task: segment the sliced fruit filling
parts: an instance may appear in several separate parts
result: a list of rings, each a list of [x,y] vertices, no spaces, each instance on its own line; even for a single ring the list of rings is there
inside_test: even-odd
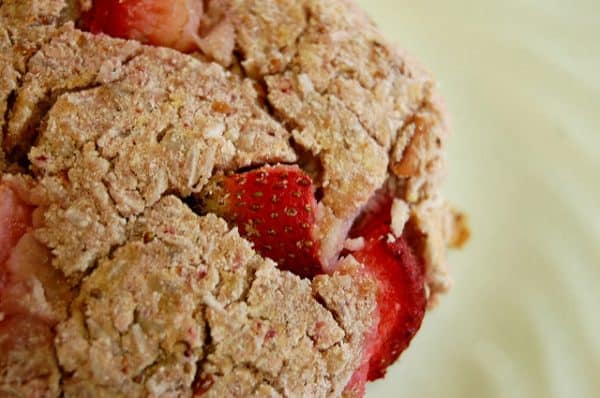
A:
[[[90,9],[83,13],[80,22],[83,28],[93,33],[104,33],[113,37],[136,40],[146,44],[168,47],[183,52],[190,52],[201,50],[205,55],[226,66],[231,64],[235,41],[235,35],[233,26],[227,17],[227,2],[221,1],[182,0],[167,1],[147,0],[94,0]]]
[[[198,37],[197,33],[200,25],[200,19],[203,13],[201,1],[189,0],[163,1],[149,0],[106,0],[102,1],[94,1],[91,9],[83,16],[82,23],[91,33],[104,33],[114,37],[136,40],[145,43],[170,47],[183,52],[195,50]]]
[[[296,166],[275,165],[244,172],[215,176],[195,199],[196,208],[204,213],[216,213],[238,228],[241,234],[253,243],[256,250],[264,256],[273,259],[281,268],[309,278],[326,272],[319,259],[319,241],[314,238],[317,203],[314,186],[309,175]],[[427,305],[423,264],[414,251],[409,240],[408,227],[399,238],[392,232],[391,200],[385,198],[376,210],[363,215],[352,229],[343,256],[352,256],[363,265],[362,271],[376,281],[378,287],[376,319],[378,324],[364,337],[362,366],[357,370],[348,385],[348,390],[360,395],[367,381],[383,377],[388,366],[392,364],[407,347],[420,326]],[[9,186],[1,185],[0,190],[0,243],[2,264],[1,269],[0,310],[5,317],[18,315],[39,319],[51,324],[60,318],[58,301],[68,293],[66,285],[57,271],[49,265],[50,254],[28,232],[31,228],[33,208],[26,204]]]
[[[364,246],[351,254],[364,266],[364,272],[376,280],[379,288],[377,298],[379,321],[375,332],[367,338],[364,357],[368,364],[367,380],[371,381],[385,376],[387,367],[394,363],[406,348],[420,327],[426,310],[427,302],[425,287],[425,274],[424,265],[415,252],[416,242],[412,242],[408,225],[400,237],[396,237],[392,230],[391,199],[376,213],[368,215],[366,221],[352,231],[352,235],[364,238]]]
[[[239,228],[241,234],[254,243],[255,249],[263,255],[276,261],[280,267],[305,277],[312,277],[329,269],[318,260],[319,241],[314,238],[317,202],[314,195],[315,189],[309,175],[296,166],[277,165],[264,167],[251,171],[218,176],[213,179],[199,196],[198,205],[202,212],[214,212]],[[387,367],[393,363],[407,347],[419,328],[426,310],[425,273],[423,262],[414,251],[415,241],[409,242],[409,228],[403,233],[392,227],[392,200],[384,196],[376,208],[363,216],[352,230],[346,247],[350,249],[346,254],[351,255],[363,265],[363,271],[376,281],[378,286],[378,325],[365,339],[364,362],[349,384],[349,389],[361,393],[367,380],[374,380],[384,376]],[[394,233],[401,232],[398,238]]]
[[[21,200],[16,193],[12,189],[5,185],[0,185],[0,265],[4,270],[4,265],[18,242],[31,226],[33,209]]]
[[[291,271],[302,277],[312,277],[323,272],[318,258],[319,244],[314,237],[317,204],[314,194],[314,187],[309,176],[297,166],[269,166],[248,172],[215,177],[205,188],[199,199],[200,211],[216,213],[238,227],[242,236],[253,242],[256,250],[266,257],[273,259],[282,269]]]
[[[65,313],[68,290],[58,271],[50,266],[50,253],[34,239],[31,232],[32,224],[33,208],[20,198],[17,192],[8,186],[0,183],[0,353],[0,369],[10,369],[11,373],[4,377],[5,384],[12,385],[27,396],[44,396],[57,393],[60,379],[58,369],[54,361],[53,346],[53,335],[51,328]],[[23,380],[28,382],[23,386]]]

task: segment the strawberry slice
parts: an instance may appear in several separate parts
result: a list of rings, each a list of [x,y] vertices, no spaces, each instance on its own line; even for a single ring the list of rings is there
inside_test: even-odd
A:
[[[278,165],[268,166],[242,173],[220,176],[213,178],[198,197],[201,211],[216,213],[238,227],[241,235],[253,242],[256,250],[261,254],[274,260],[282,269],[291,271],[302,277],[310,277],[323,272],[317,255],[319,246],[313,235],[315,223],[317,203],[311,178],[297,166]]]
[[[21,200],[17,194],[12,189],[5,185],[0,184],[0,301],[2,301],[2,296],[8,282],[10,274],[8,265],[8,261],[22,237],[28,230],[32,223],[32,215],[33,209]]]
[[[154,0],[94,0],[91,9],[82,16],[82,23],[83,27],[93,33],[103,33],[115,37],[135,40],[152,45],[169,47],[184,52],[194,51],[197,47],[197,35],[203,10],[202,0],[174,0],[170,1]]]
[[[377,213],[372,215],[353,232],[353,236],[362,236],[365,242],[362,249],[351,254],[365,267],[365,272],[377,281],[379,287],[377,299],[379,322],[375,331],[371,331],[366,337],[363,366],[356,371],[346,389],[361,397],[366,380],[372,381],[385,376],[386,368],[397,360],[401,353],[405,350],[420,327],[427,305],[425,286],[424,266],[412,248],[415,242],[408,227],[401,238],[394,237],[391,228],[391,203],[387,202]]]
[[[33,209],[22,201],[14,191],[6,185],[0,184],[0,312],[2,312],[2,296],[8,285],[10,274],[7,263],[19,241],[31,226]]]
[[[20,239],[27,231],[31,225],[32,221],[32,215],[33,209],[21,200],[12,189],[4,185],[0,185],[0,266],[2,266],[8,259],[12,251]]]

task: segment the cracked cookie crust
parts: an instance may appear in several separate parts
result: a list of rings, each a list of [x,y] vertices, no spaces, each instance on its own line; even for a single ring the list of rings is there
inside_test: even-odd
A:
[[[463,218],[443,198],[439,188],[445,169],[443,152],[447,137],[446,119],[432,79],[384,39],[369,18],[350,0],[209,0],[199,2],[202,11],[189,53],[84,31],[80,15],[94,8],[94,0],[0,0],[0,65],[4,73],[0,86],[0,190],[9,188],[29,218],[18,240],[0,258],[0,348],[9,355],[0,357],[0,396],[128,396],[183,397],[187,396],[326,397],[359,394],[345,389],[362,360],[364,340],[376,322],[376,286],[351,254],[361,247],[360,239],[348,241],[351,227],[375,205],[382,191],[394,198],[391,219],[398,238],[407,224],[417,237],[416,255],[423,262],[429,305],[450,286],[445,257],[447,246],[458,246],[467,238]],[[326,273],[308,280],[278,269],[276,263],[260,255],[235,227],[213,214],[199,215],[190,204],[214,176],[276,164],[299,165],[312,177],[318,201],[314,234],[319,243],[319,259]]]

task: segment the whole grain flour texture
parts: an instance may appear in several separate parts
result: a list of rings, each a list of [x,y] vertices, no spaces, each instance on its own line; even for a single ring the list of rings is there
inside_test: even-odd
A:
[[[348,0],[220,0],[159,2],[136,0],[116,2],[129,9],[106,8],[112,1],[0,0],[0,130],[0,397],[319,397],[362,396],[365,384],[398,357],[418,328],[425,306],[432,307],[451,284],[446,263],[446,248],[461,245],[467,236],[463,215],[452,209],[439,190],[445,172],[444,153],[448,132],[444,111],[430,76],[382,37],[368,15]],[[286,179],[291,174],[305,177],[312,200],[301,208],[311,213],[311,223],[302,222],[318,271],[301,277],[294,273],[294,244],[283,236],[298,218],[298,208],[281,203],[282,222],[261,229],[263,202],[275,209],[280,196],[257,190],[225,194],[254,217],[213,212],[202,201],[233,176],[238,185],[252,176]],[[377,338],[384,324],[401,319],[382,310],[405,286],[390,285],[388,272],[369,264],[383,257],[394,266],[410,266],[411,289],[423,296],[414,326],[374,372],[372,353],[386,345]],[[291,247],[288,271],[283,271],[262,244],[259,248],[260,230],[281,237],[282,247]],[[147,10],[142,19],[149,30],[118,18]],[[385,224],[376,236],[365,230],[375,216]],[[152,13],[166,12],[167,18],[152,25]]]

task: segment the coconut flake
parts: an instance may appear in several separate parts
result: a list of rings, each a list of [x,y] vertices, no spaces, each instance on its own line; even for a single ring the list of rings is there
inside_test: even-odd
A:
[[[391,210],[391,227],[393,234],[397,237],[401,237],[406,223],[409,219],[410,209],[407,203],[402,200],[398,199],[394,199]]]
[[[364,248],[365,242],[364,238],[363,237],[360,237],[352,239],[347,239],[344,244],[344,249],[345,249],[352,252],[360,250]]]

